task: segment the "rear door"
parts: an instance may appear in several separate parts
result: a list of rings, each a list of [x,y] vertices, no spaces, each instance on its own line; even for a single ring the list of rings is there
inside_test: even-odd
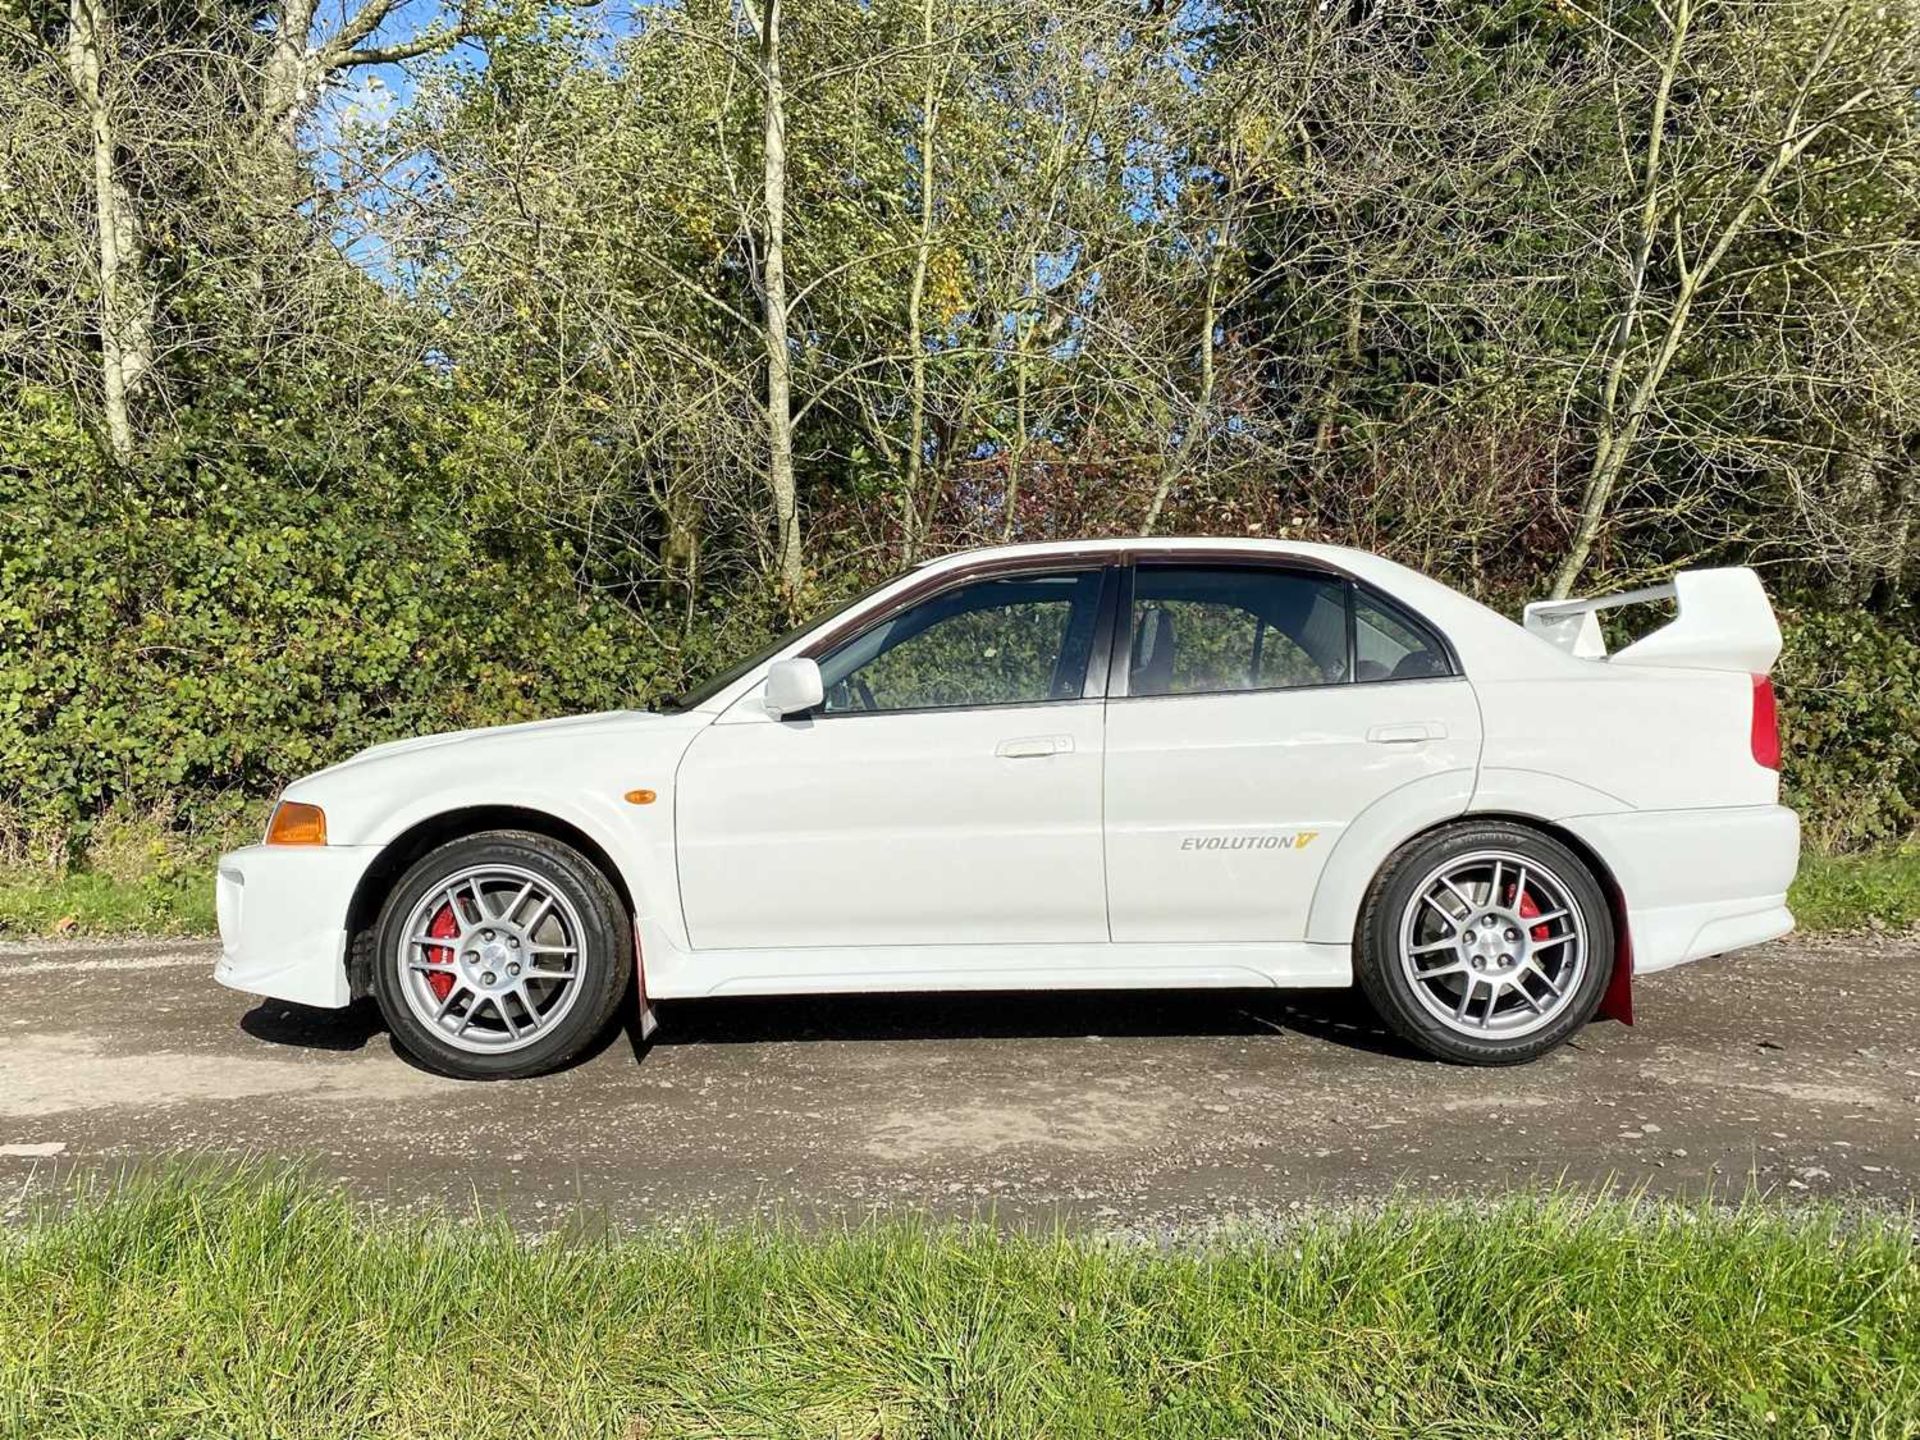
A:
[[[1340,574],[1282,565],[1142,562],[1132,569],[1123,636],[1110,676],[1104,790],[1108,904],[1112,938],[1119,942],[1282,942],[1303,940],[1315,887],[1338,838],[1358,814],[1404,784],[1449,771],[1463,772],[1463,806],[1480,746],[1478,707],[1445,642],[1416,616]]]

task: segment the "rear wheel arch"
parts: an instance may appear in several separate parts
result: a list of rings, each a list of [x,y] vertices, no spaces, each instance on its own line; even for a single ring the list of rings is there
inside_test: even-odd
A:
[[[1478,822],[1503,823],[1534,831],[1566,847],[1585,865],[1607,899],[1615,940],[1614,966],[1611,981],[1597,1014],[1632,1025],[1632,945],[1625,894],[1611,866],[1586,840],[1565,827],[1537,816],[1510,810],[1486,810],[1454,816],[1407,835],[1383,860],[1367,883],[1369,893],[1380,875],[1406,848],[1450,828]],[[1353,924],[1358,925],[1361,912],[1356,908]]]
[[[415,823],[389,841],[361,877],[347,912],[349,983],[355,996],[369,992],[374,934],[385,902],[396,884],[418,860],[447,842],[490,831],[521,831],[541,835],[571,847],[603,874],[630,916],[637,916],[632,888],[621,869],[601,843],[577,825],[544,811],[512,805],[477,805],[446,811]]]

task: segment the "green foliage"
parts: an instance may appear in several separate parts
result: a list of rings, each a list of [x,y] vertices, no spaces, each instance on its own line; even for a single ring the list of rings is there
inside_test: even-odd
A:
[[[242,1171],[161,1176],[0,1235],[0,1435],[40,1439],[230,1435],[439,1437],[838,1436],[880,1437],[1361,1436],[1900,1436],[1920,1426],[1920,1276],[1910,1230],[1894,1217],[1595,1201],[1551,1193],[1439,1206],[1401,1202],[1366,1218],[1307,1220],[1280,1233],[1189,1249],[887,1222],[818,1237],[782,1227],[526,1243],[500,1223],[385,1217],[282,1174]]]
[[[1920,637],[1883,618],[1860,611],[1825,612],[1804,609],[1781,615],[1786,644],[1775,678],[1781,705],[1785,791],[1802,816],[1812,850],[1845,850],[1886,843],[1911,834],[1920,820]]]
[[[1812,852],[1804,854],[1799,872],[1788,901],[1801,928],[1810,932],[1920,927],[1920,842],[1910,842],[1878,852],[1832,856]]]
[[[244,439],[203,438],[186,457],[134,475],[109,476],[57,408],[41,405],[26,413],[0,413],[0,617],[0,795],[18,829],[76,837],[108,804],[176,802],[183,823],[215,822],[294,777],[388,738],[640,703],[661,681],[661,659],[619,607],[580,597],[565,550],[539,527],[487,530],[462,511],[463,495],[428,466],[404,484],[372,467],[350,484],[306,485],[298,463],[264,474],[251,467]]]
[[[0,936],[211,935],[216,931],[214,857],[219,852],[259,838],[268,808],[264,802],[214,823],[181,824],[171,804],[144,813],[117,806],[88,824],[83,856],[78,864],[26,863],[0,866]]]
[[[1920,582],[1920,204],[1914,178],[1915,8],[1745,0],[1694,14],[1654,189],[1646,142],[1674,15],[1658,7],[1537,0],[1287,7],[1058,7],[1039,0],[820,0],[787,10],[781,44],[795,456],[809,581],[825,602],[929,552],[985,541],[1135,532],[1164,493],[1161,530],[1331,540],[1384,552],[1484,597],[1539,595],[1567,553],[1570,521],[1624,414],[1702,255],[1725,253],[1674,335],[1673,370],[1639,427],[1582,588],[1622,587],[1692,564],[1768,560],[1772,582],[1806,598],[1786,624],[1787,785],[1817,850],[1885,844],[1920,822],[1920,639],[1890,622]],[[102,116],[65,72],[67,6],[0,1],[19,35],[0,39],[0,376],[0,602],[0,856],[83,853],[98,816],[179,800],[165,821],[197,846],[294,776],[394,736],[634,703],[722,668],[781,626],[770,600],[763,84],[743,83],[755,49],[738,6],[465,6],[473,44],[418,66],[395,106],[332,112],[327,155],[282,152],[262,114],[263,11],[214,5],[116,10]],[[102,334],[143,347],[124,472],[97,459],[108,400]],[[1182,653],[1193,684],[1244,671],[1252,637],[1195,613]],[[101,273],[102,158],[137,230],[114,320]],[[987,691],[1031,694],[1049,636],[995,649]],[[946,684],[932,638],[869,676],[922,696]],[[1738,201],[1786,132],[1818,142],[1754,207]],[[89,155],[95,120],[111,122],[110,155]]]

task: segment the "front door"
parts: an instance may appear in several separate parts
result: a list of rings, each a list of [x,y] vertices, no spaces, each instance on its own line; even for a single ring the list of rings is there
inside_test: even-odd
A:
[[[773,720],[752,692],[693,741],[679,770],[676,799],[680,884],[690,940],[695,949],[926,946],[917,969],[939,968],[943,946],[1105,941],[1107,930],[1101,820],[1102,702],[1104,663],[1088,685],[1107,573],[1096,566],[964,580],[868,628],[820,660],[827,699],[812,715]]]
[[[1476,701],[1439,638],[1414,617],[1342,577],[1293,568],[1142,564],[1134,571],[1125,664],[1117,668],[1108,717],[1105,789],[1109,906],[1115,942],[1286,942],[1303,940],[1316,884],[1339,836],[1368,806],[1402,786],[1431,775],[1457,774],[1464,808],[1477,762],[1481,729]]]

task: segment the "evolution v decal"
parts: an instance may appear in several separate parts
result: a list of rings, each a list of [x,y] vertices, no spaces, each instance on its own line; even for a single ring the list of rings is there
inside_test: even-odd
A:
[[[1181,851],[1223,851],[1287,849],[1303,849],[1315,839],[1320,832],[1310,830],[1280,835],[1190,835],[1182,838],[1180,847]]]

